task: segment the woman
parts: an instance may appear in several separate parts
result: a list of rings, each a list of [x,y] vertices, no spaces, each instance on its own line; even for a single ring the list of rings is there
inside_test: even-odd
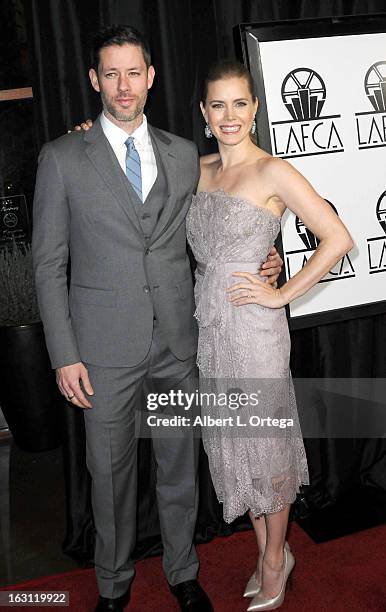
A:
[[[250,393],[248,403],[237,411],[248,427],[235,433],[234,421],[225,420],[220,427],[203,427],[204,443],[217,496],[223,504],[225,520],[229,522],[248,510],[257,537],[258,561],[256,570],[249,581],[244,596],[254,596],[248,610],[271,610],[280,606],[284,598],[286,583],[294,565],[294,558],[285,540],[290,506],[300,486],[308,483],[308,473],[303,443],[297,421],[296,407],[289,367],[290,341],[284,306],[310,289],[334,266],[353,245],[350,235],[330,206],[319,196],[303,176],[285,161],[271,156],[256,146],[249,135],[255,131],[255,116],[258,105],[251,76],[244,66],[235,62],[222,62],[211,69],[205,83],[201,107],[206,123],[205,134],[218,140],[219,153],[201,158],[201,178],[187,217],[187,236],[198,264],[196,275],[196,315],[199,326],[198,361],[202,390],[225,391],[230,398],[230,387],[245,391],[262,391],[265,400],[257,406]],[[318,248],[303,269],[278,289],[258,278],[256,274],[279,232],[281,218],[287,206],[321,240]],[[252,418],[258,415],[266,419],[281,415],[294,423],[292,430],[258,435],[251,427]],[[213,404],[207,407],[208,415],[225,415],[224,408],[216,410]]]

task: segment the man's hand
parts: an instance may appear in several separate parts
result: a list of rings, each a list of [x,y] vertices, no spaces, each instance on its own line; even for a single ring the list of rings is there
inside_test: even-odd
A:
[[[91,404],[85,396],[81,387],[81,382],[84,389],[88,395],[93,395],[94,392],[89,379],[88,372],[83,363],[79,362],[74,364],[62,367],[56,369],[56,381],[60,391],[67,400],[82,408],[92,408]]]
[[[91,119],[87,119],[87,120],[79,125],[77,125],[74,127],[74,131],[79,131],[84,130],[82,131],[87,131],[92,127],[93,123]],[[68,133],[71,133],[72,130],[68,130]]]
[[[262,276],[266,276],[267,280],[266,282],[276,288],[277,286],[277,281],[282,269],[283,261],[274,246],[270,251],[267,260],[263,263],[258,273]]]

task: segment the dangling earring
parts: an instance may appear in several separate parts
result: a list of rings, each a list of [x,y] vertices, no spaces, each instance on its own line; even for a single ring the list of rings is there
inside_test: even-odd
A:
[[[204,132],[207,139],[208,137],[208,139],[212,138],[213,134],[211,129],[208,123],[208,121],[205,126]]]
[[[250,132],[251,132],[252,135],[255,135],[256,131],[256,122],[254,118],[253,120]]]

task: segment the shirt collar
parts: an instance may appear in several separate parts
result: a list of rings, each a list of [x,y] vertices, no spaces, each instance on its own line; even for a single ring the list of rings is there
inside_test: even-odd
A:
[[[117,145],[123,145],[129,136],[124,130],[116,125],[102,112],[100,118],[101,125],[104,132],[109,141]],[[144,114],[142,122],[131,135],[134,138],[135,146],[147,146],[150,142],[150,136],[148,130],[147,118]]]

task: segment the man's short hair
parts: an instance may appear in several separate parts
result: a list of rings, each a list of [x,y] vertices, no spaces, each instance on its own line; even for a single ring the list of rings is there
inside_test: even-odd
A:
[[[129,44],[137,46],[141,48],[147,68],[151,65],[151,56],[149,44],[143,34],[133,27],[126,25],[114,24],[100,29],[94,37],[92,49],[92,66],[97,73],[100,60],[100,50],[103,48],[114,45],[122,46],[126,44]]]

